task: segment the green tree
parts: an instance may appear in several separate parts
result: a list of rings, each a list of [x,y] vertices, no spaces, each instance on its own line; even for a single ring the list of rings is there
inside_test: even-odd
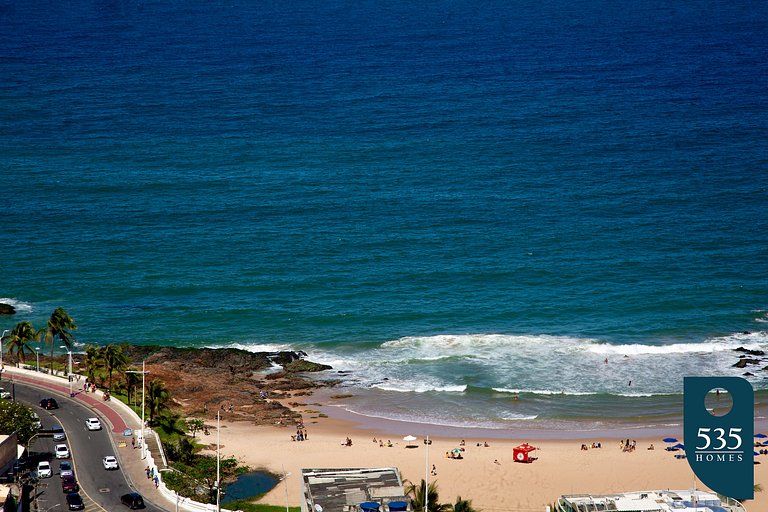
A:
[[[423,512],[425,503],[425,489],[428,502],[427,512],[449,512],[451,508],[451,504],[439,504],[439,494],[436,482],[430,482],[428,486],[423,478],[418,485],[407,480],[404,482],[406,495],[409,496],[414,512]]]
[[[101,350],[101,359],[104,365],[108,375],[108,386],[111,391],[112,389],[112,377],[114,371],[121,371],[128,366],[128,358],[121,346],[112,344],[109,344]]]
[[[26,352],[33,356],[35,352],[29,344],[29,342],[34,341],[38,338],[38,334],[30,322],[26,321],[22,321],[17,324],[3,340],[7,345],[7,352],[12,355],[16,351],[17,362],[24,363],[24,353]]]
[[[101,356],[102,348],[92,345],[87,345],[85,352],[85,358],[84,363],[86,375],[88,378],[89,382],[95,382],[96,371],[101,367]]]
[[[205,427],[204,420],[199,418],[190,418],[186,420],[185,425],[188,431],[192,432],[193,438],[196,437],[196,431],[202,431]]]
[[[157,415],[164,410],[168,409],[168,404],[171,397],[169,392],[162,381],[158,380],[154,380],[149,383],[146,399],[149,410],[149,419],[150,425],[152,425],[155,417]]]
[[[479,510],[474,508],[471,500],[465,500],[460,497],[462,496],[457,496],[455,503],[451,507],[452,512],[480,512]]]
[[[53,371],[53,358],[57,338],[66,348],[71,348],[74,339],[70,331],[76,330],[77,326],[72,318],[66,312],[62,307],[57,307],[48,319],[47,326],[43,329],[44,335],[44,342],[51,344],[51,360],[50,364],[51,374]]]
[[[128,398],[128,402],[131,403],[131,399],[135,389],[140,385],[141,381],[141,377],[134,373],[125,373],[125,379],[126,389]]]
[[[0,400],[0,434],[9,435],[14,432],[17,432],[19,444],[25,445],[38,431],[37,424],[37,418],[34,417],[32,409],[17,402],[6,400]]]

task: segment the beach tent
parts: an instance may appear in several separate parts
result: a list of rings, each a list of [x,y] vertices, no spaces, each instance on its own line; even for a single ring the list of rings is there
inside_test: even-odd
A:
[[[529,463],[533,462],[534,458],[529,453],[537,449],[536,448],[526,443],[525,443],[513,448],[513,457],[515,462]]]
[[[374,502],[370,501],[372,502],[366,502],[360,503],[360,509],[364,512],[378,512],[380,506],[378,502]]]
[[[392,512],[405,512],[407,509],[407,502],[403,501],[393,501],[389,503],[389,511]]]
[[[404,437],[403,440],[407,442],[406,447],[415,447],[418,445],[412,445],[411,443],[417,440],[416,436],[408,435]]]

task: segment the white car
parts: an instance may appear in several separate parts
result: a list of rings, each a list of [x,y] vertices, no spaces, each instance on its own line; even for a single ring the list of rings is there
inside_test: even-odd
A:
[[[91,431],[95,431],[103,429],[100,422],[97,418],[93,417],[95,418],[88,418],[85,423],[88,430]]]
[[[118,462],[116,458],[116,457],[109,455],[111,456],[106,456],[102,458],[103,465],[106,470],[118,469]]]
[[[37,472],[38,478],[50,478],[52,475],[52,469],[50,463],[47,461],[40,461],[37,467]]]
[[[54,447],[55,457],[58,459],[65,459],[70,457],[70,453],[68,448],[66,444],[59,444]]]
[[[0,388],[0,398],[5,399],[10,399],[12,398],[12,394],[4,389],[2,388]]]

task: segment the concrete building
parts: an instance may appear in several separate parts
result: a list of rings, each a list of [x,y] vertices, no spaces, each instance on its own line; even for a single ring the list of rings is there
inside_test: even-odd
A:
[[[377,512],[392,512],[403,511],[412,512],[409,500],[405,496],[402,479],[397,468],[320,468],[318,469],[302,469],[302,512]]]

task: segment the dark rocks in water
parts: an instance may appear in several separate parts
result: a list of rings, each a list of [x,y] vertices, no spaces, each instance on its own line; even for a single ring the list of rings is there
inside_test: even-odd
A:
[[[167,362],[204,368],[213,368],[220,369],[230,374],[248,372],[257,372],[272,368],[274,364],[279,364],[285,368],[293,362],[293,368],[307,368],[305,369],[292,369],[288,371],[319,371],[332,368],[328,366],[310,362],[301,358],[307,355],[302,351],[254,352],[233,348],[184,348],[161,346],[133,346],[124,343],[122,346],[128,356],[129,360],[138,361],[144,360],[148,363],[154,364]]]
[[[747,376],[753,376],[755,375],[750,372],[746,372],[742,375]]]
[[[740,368],[744,368],[749,364],[759,364],[760,360],[748,358],[744,358],[746,359],[742,359],[735,364],[734,363],[733,367]]]
[[[764,356],[765,352],[761,350],[753,350],[747,349],[744,347],[739,347],[733,350],[741,353],[742,352],[749,355],[756,356]]]
[[[0,303],[0,315],[12,315],[16,313],[15,307],[12,305],[4,303]]]
[[[284,364],[284,369],[289,372],[315,372],[333,369],[330,365],[321,364],[301,359],[297,359],[285,365]]]

